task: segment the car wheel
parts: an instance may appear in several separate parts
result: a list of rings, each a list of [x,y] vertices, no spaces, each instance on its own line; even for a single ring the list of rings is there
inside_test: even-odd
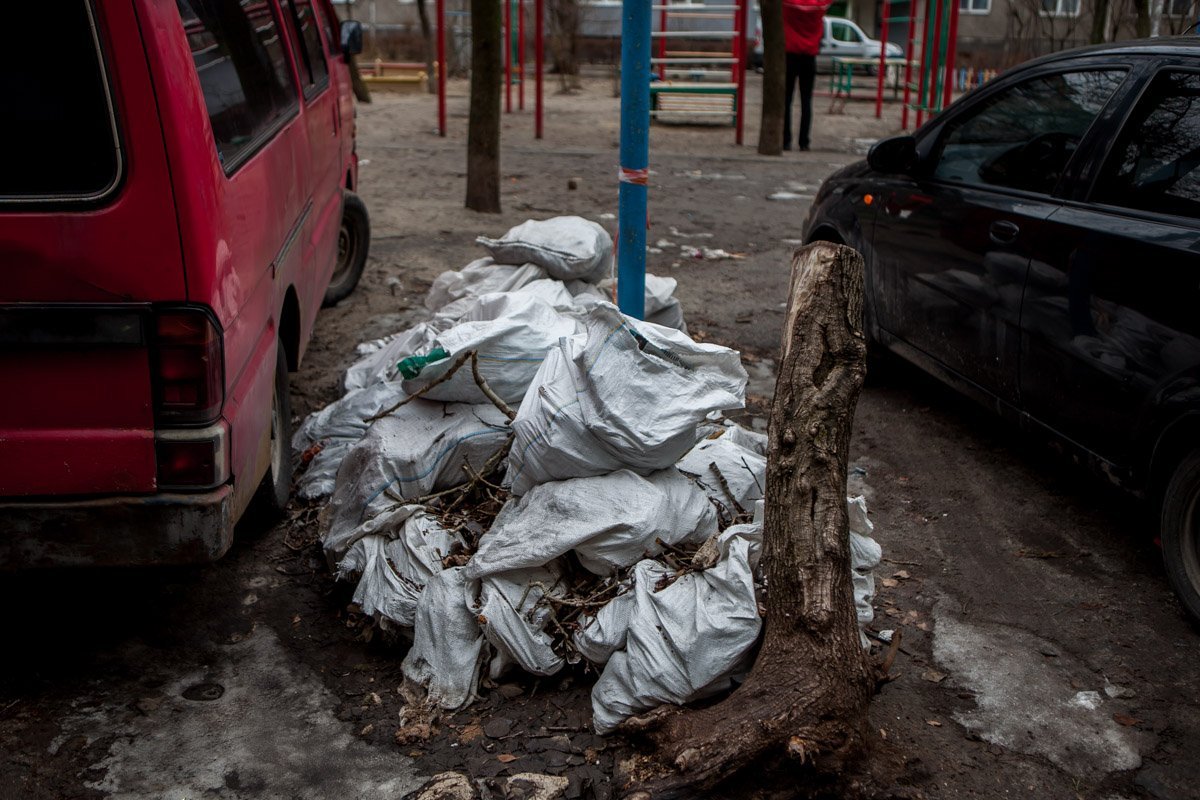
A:
[[[277,353],[271,414],[271,441],[269,467],[251,502],[250,513],[256,520],[264,524],[271,523],[281,517],[290,497],[292,472],[291,465],[291,416],[287,357],[283,347],[280,342],[277,346]]]
[[[331,281],[325,293],[322,306],[327,307],[334,305],[346,297],[354,290],[364,270],[369,248],[370,234],[369,216],[363,200],[353,193],[346,191],[343,206],[343,216],[338,235],[337,261]]]
[[[1200,451],[1191,454],[1181,462],[1168,483],[1163,497],[1161,519],[1161,539],[1165,568],[1170,582],[1180,600],[1193,619],[1200,622]]]

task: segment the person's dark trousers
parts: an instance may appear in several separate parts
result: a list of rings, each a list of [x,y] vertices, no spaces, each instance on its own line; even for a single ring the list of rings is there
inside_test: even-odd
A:
[[[797,81],[800,88],[800,124],[798,142],[800,149],[806,150],[809,146],[812,117],[812,101],[816,70],[816,59],[814,55],[791,53],[786,54],[786,93],[784,127],[784,149],[790,149],[792,144],[792,102]]]

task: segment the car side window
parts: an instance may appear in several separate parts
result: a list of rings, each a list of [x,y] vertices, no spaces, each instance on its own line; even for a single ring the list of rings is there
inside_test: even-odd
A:
[[[296,94],[278,22],[269,3],[264,0],[241,0],[237,3],[218,0],[176,0],[204,96],[219,159],[228,175],[265,141],[296,102]]]
[[[1200,74],[1168,70],[1157,75],[1133,112],[1101,173],[1093,199],[1099,202],[1135,209],[1200,219]]]
[[[324,50],[321,43],[317,17],[311,0],[285,0],[282,4],[294,27],[298,44],[298,66],[306,97],[312,96],[328,85],[329,72]]]
[[[835,22],[831,24],[832,38],[837,41],[847,43],[859,43],[861,40],[855,30],[847,24]]]
[[[984,103],[952,121],[944,133],[932,177],[946,181],[976,185],[1003,187],[1048,194],[1054,189],[1084,134],[1126,76],[1124,68],[1057,73],[1028,79],[995,94]]]

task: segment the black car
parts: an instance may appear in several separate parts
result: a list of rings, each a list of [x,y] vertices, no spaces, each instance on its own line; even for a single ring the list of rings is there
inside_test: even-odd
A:
[[[1153,502],[1161,514],[1161,541],[1169,579],[1189,612],[1200,620],[1200,240],[1200,37],[1131,42],[1069,51],[1032,61],[967,95],[915,133],[878,141],[865,161],[843,169],[825,181],[810,211],[804,238],[840,242],[858,249],[866,260],[865,330],[876,351],[895,353],[1032,430],[1050,433],[1114,483]]]

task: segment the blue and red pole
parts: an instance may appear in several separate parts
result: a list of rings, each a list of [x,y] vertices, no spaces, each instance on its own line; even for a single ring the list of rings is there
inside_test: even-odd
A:
[[[644,319],[648,193],[648,161],[650,110],[651,0],[623,0],[621,55],[621,103],[620,168],[617,258],[618,262],[617,305],[624,314],[639,319]]]

